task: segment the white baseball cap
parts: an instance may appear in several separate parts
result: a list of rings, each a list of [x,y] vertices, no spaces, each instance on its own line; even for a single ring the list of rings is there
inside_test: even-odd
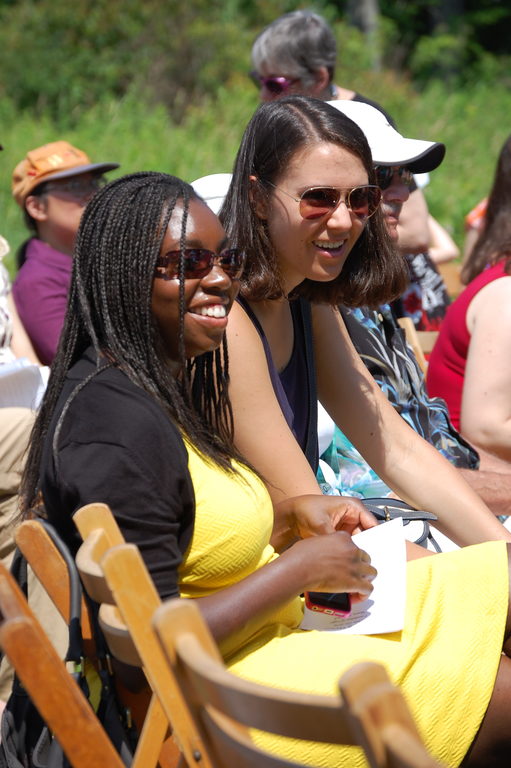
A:
[[[231,173],[218,173],[205,176],[190,183],[195,191],[207,204],[216,215],[220,210],[230,185],[232,177]]]
[[[446,150],[445,145],[441,143],[403,137],[388,121],[387,117],[379,110],[368,104],[351,100],[336,100],[327,102],[342,112],[359,126],[366,136],[370,147],[374,164],[391,166],[404,165],[414,173],[425,173],[433,170],[441,164]]]

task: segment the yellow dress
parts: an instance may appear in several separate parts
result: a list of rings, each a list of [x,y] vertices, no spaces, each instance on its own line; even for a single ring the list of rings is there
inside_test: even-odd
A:
[[[303,608],[299,597],[284,606],[261,627],[256,624],[232,638],[222,649],[228,665],[238,675],[272,686],[321,694],[336,693],[336,682],[345,669],[357,661],[374,660],[384,664],[394,682],[402,688],[429,751],[448,766],[458,766],[474,738],[489,703],[501,655],[508,600],[507,552],[504,542],[491,542],[408,563],[406,625],[400,633],[368,636],[298,630]],[[269,543],[273,514],[270,499],[262,483],[242,467],[238,478],[218,470],[187,445],[196,499],[196,518],[192,541],[179,572],[182,597],[201,597],[236,582],[277,556]],[[330,768],[367,766],[365,759],[358,748],[311,744],[271,737],[272,749],[285,757]],[[267,748],[268,737],[255,734]]]

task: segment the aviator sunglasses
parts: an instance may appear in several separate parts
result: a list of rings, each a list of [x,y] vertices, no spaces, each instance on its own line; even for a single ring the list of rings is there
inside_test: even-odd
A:
[[[249,72],[249,74],[257,88],[264,87],[267,91],[273,95],[280,95],[284,93],[295,83],[299,82],[299,78],[290,78],[283,76],[272,76],[266,77],[261,75],[255,71]]]
[[[384,190],[391,186],[394,174],[397,174],[400,178],[401,183],[408,187],[412,184],[413,178],[413,173],[407,167],[401,166],[382,166],[376,165],[374,168],[376,175],[377,185],[383,190]]]
[[[353,214],[362,219],[366,219],[372,216],[377,210],[381,200],[381,191],[379,186],[373,185],[357,186],[347,191],[343,198],[343,190],[335,187],[312,187],[304,191],[298,198],[292,195],[285,190],[268,181],[271,186],[281,191],[289,197],[299,203],[299,212],[303,219],[318,219],[331,214],[342,201]]]
[[[155,265],[155,277],[167,280],[177,279],[179,275],[181,254],[184,261],[184,279],[200,279],[206,276],[212,269],[215,264],[219,267],[232,279],[240,279],[245,261],[245,253],[237,248],[225,249],[218,254],[204,248],[187,248],[182,251],[171,251],[158,258]]]

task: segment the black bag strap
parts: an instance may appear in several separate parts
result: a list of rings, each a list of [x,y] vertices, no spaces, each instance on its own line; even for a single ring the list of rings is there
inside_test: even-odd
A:
[[[80,579],[74,559],[65,543],[52,525],[45,519],[39,517],[35,519],[45,530],[65,562],[69,580],[69,591],[70,599],[68,628],[69,632],[69,638],[65,661],[73,662],[77,667],[82,664],[83,654],[83,648],[81,622],[82,588]],[[20,549],[16,548],[10,568],[10,572],[13,577],[27,599],[29,599],[28,580],[28,566],[27,561]]]
[[[425,510],[419,510],[400,500],[382,497],[368,497],[360,500],[369,511],[373,513],[378,520],[390,520],[399,517],[408,520],[420,520],[433,521],[437,520],[437,516]]]
[[[372,512],[379,522],[385,522],[397,518],[401,518],[404,525],[417,521],[423,523],[423,529],[421,534],[415,539],[415,543],[427,549],[428,541],[438,554],[441,552],[441,548],[431,532],[430,525],[430,521],[434,521],[438,519],[436,515],[425,510],[419,510],[400,500],[382,497],[373,497],[360,499],[368,511]]]
[[[69,581],[70,606],[69,615],[69,643],[65,660],[80,664],[83,657],[83,647],[81,621],[81,612],[83,591],[77,568],[73,557],[69,549],[54,527],[48,521],[41,518],[37,518],[38,523],[43,527],[64,560],[66,565]]]

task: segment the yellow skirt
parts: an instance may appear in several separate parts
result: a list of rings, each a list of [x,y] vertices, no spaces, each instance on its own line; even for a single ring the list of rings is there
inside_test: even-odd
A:
[[[508,602],[508,573],[506,547],[503,542],[491,542],[408,563],[406,625],[402,632],[375,636],[345,635],[329,632],[303,631],[276,624],[266,628],[231,656],[228,662],[232,671],[241,676],[270,686],[321,694],[336,693],[336,682],[343,672],[356,662],[370,660],[384,664],[393,681],[400,686],[410,706],[425,743],[434,756],[449,766],[458,766],[468,750],[477,732],[490,700],[500,660]],[[263,746],[287,758],[330,768],[366,766],[365,758],[357,748],[310,744],[255,733],[255,739]]]

